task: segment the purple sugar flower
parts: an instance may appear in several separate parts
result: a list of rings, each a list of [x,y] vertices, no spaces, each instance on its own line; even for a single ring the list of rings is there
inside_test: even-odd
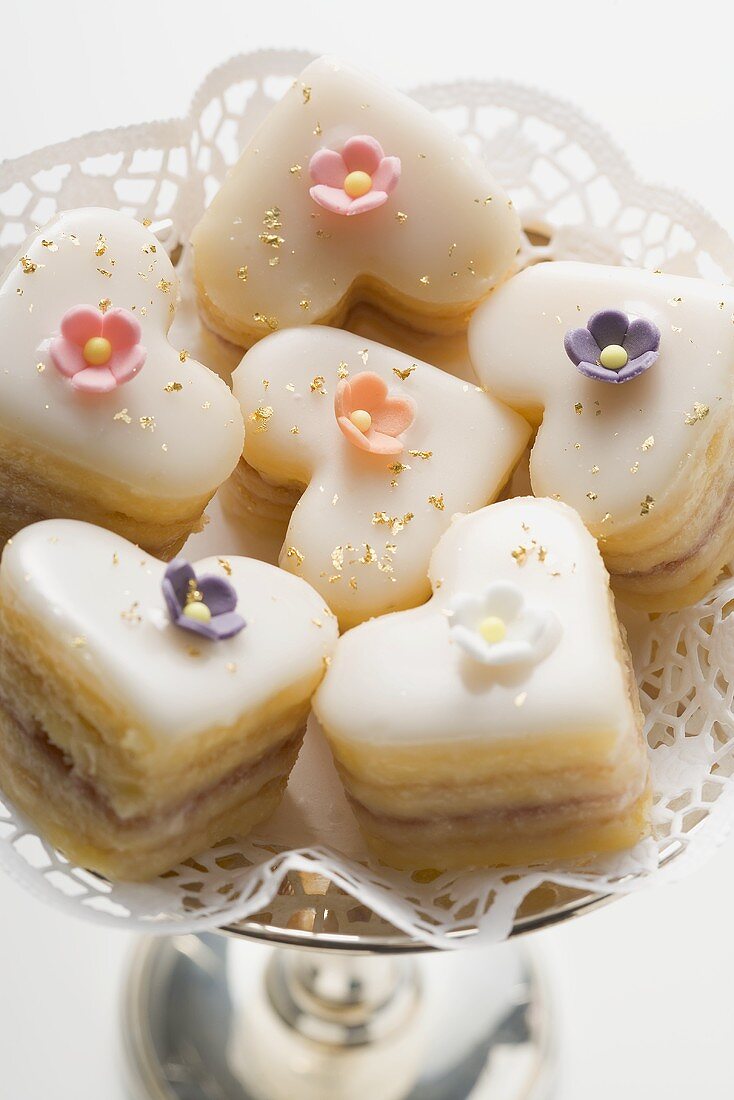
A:
[[[210,574],[198,578],[192,566],[185,559],[177,558],[168,564],[162,582],[162,590],[171,620],[177,626],[215,641],[226,639],[239,633],[245,626],[245,621],[235,610],[237,603],[237,594],[232,584],[225,578]]]
[[[590,317],[585,328],[571,330],[565,334],[564,346],[568,356],[582,374],[595,380],[617,384],[626,382],[642,374],[654,363],[658,356],[661,334],[654,322],[641,317],[630,319],[626,313],[613,309],[605,309],[597,312]]]

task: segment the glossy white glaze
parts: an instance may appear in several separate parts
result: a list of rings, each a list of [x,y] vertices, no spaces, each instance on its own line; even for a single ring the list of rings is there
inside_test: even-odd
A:
[[[470,355],[482,383],[499,398],[516,408],[542,410],[542,423],[531,454],[532,488],[537,495],[556,495],[576,508],[595,535],[609,535],[627,527],[643,532],[672,489],[678,489],[683,479],[699,477],[708,443],[732,416],[732,365],[734,361],[734,289],[700,280],[631,269],[565,262],[540,264],[518,275],[496,291],[475,313],[469,331]],[[566,331],[584,326],[592,313],[609,307],[652,320],[661,331],[660,357],[643,375],[619,385],[592,380],[579,372],[563,350]],[[642,506],[649,496],[652,507]]]
[[[366,276],[385,284],[426,310],[477,301],[507,274],[520,244],[519,220],[508,199],[480,158],[455,134],[420,105],[370,76],[326,56],[310,64],[258,129],[193,233],[197,280],[217,310],[247,326],[258,328],[253,317],[261,315],[260,331],[268,332],[267,318],[272,318],[283,328],[329,318],[358,276]],[[380,142],[386,155],[401,158],[401,179],[381,208],[349,218],[323,209],[310,196],[309,160],[321,147],[340,151],[348,137],[369,134]],[[278,210],[278,227],[265,213]],[[281,244],[268,243],[267,236],[281,238]],[[246,281],[238,272],[247,268]]]
[[[430,554],[454,513],[473,510],[495,499],[528,440],[529,428],[523,419],[474,386],[384,346],[340,330],[315,326],[275,333],[253,347],[233,375],[234,392],[241,402],[246,424],[245,459],[267,479],[308,486],[293,512],[281,556],[283,567],[303,577],[316,587],[342,620],[347,623],[423,601],[430,593],[427,572]],[[352,378],[366,369],[385,379],[391,392],[412,397],[417,416],[403,435],[404,451],[398,456],[371,454],[354,447],[339,430],[334,409],[334,393],[344,371]],[[404,523],[379,522],[379,516],[400,521],[408,515]],[[395,462],[409,468],[396,473]],[[426,459],[410,450],[431,454]]]
[[[634,725],[624,670],[618,658],[618,627],[610,609],[607,575],[595,542],[572,509],[547,499],[515,498],[456,519],[433,553],[430,572],[435,594],[425,606],[365,623],[341,638],[327,676],[314,699],[314,710],[326,729],[341,739],[374,743],[405,743],[503,740],[508,737],[573,736],[597,732],[607,738]],[[450,608],[455,595],[479,596],[495,581],[509,581],[519,586],[529,605],[554,615],[559,626],[555,646],[540,660],[494,668],[477,662],[452,638]]]
[[[239,409],[224,382],[190,357],[181,362],[179,351],[170,345],[166,336],[175,310],[178,282],[168,256],[149,228],[117,211],[92,208],[61,213],[27,242],[8,268],[0,284],[0,315],[3,331],[3,349],[0,358],[0,429],[48,452],[143,493],[176,500],[210,493],[228,476],[238,459],[243,431]],[[132,312],[141,325],[146,361],[137,377],[104,395],[81,394],[53,365],[48,346],[67,310],[77,305],[97,306],[102,299]],[[180,389],[165,390],[170,383],[180,383]]]
[[[235,637],[221,641],[206,640],[171,623],[160,587],[166,566],[115,534],[76,520],[47,520],[24,529],[6,546],[0,567],[1,598],[35,620],[78,665],[78,675],[130,718],[132,729],[138,722],[148,736],[166,741],[200,733],[209,728],[233,724],[249,712],[255,713],[294,685],[316,678],[336,643],[336,621],[324,609],[324,602],[305,582],[261,561],[246,558],[208,559],[192,563],[197,573],[228,575],[223,560],[232,568],[228,578],[238,593],[237,609],[248,625]]]

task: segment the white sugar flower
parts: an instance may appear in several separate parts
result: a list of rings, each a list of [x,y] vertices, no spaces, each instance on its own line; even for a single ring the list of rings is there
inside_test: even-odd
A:
[[[561,628],[557,617],[550,609],[527,605],[520,587],[512,582],[497,581],[493,583],[479,596],[461,593],[455,595],[450,604],[450,637],[475,660],[487,665],[500,666],[536,663],[548,655],[560,639]]]

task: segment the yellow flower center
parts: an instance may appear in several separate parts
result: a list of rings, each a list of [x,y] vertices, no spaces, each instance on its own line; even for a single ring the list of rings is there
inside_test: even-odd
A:
[[[187,617],[201,623],[209,623],[212,617],[210,609],[203,602],[197,601],[193,601],[186,604],[183,610],[183,614]]]
[[[344,189],[347,195],[351,198],[358,198],[368,193],[372,187],[372,179],[370,175],[363,171],[353,171],[348,174],[344,183]]]
[[[602,349],[600,356],[600,365],[606,369],[618,371],[628,364],[628,355],[626,351],[622,346],[615,344],[611,344]]]
[[[366,410],[358,409],[352,412],[349,418],[352,424],[362,433],[367,433],[371,427],[372,421],[371,415]]]
[[[83,349],[83,356],[86,362],[92,366],[100,366],[106,364],[112,356],[112,346],[109,340],[98,335],[87,340]]]
[[[479,625],[478,632],[484,640],[491,644],[502,641],[506,635],[506,623],[499,617],[490,615],[484,618]]]

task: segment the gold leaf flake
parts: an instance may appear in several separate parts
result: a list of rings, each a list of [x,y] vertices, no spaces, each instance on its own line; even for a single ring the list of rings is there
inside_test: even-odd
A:
[[[109,279],[113,278],[112,277],[112,272],[102,268],[97,267],[97,272]]]
[[[325,381],[325,377],[317,374],[310,383],[310,388],[311,392],[316,392],[322,395],[326,395],[326,390],[324,389]]]
[[[115,566],[119,564],[119,556],[117,552],[113,552],[112,559],[112,564]]]
[[[299,428],[297,425],[293,425],[290,429],[290,434],[295,435],[299,434]]]
[[[698,421],[702,421],[706,418],[710,411],[709,406],[698,402],[694,402],[693,411],[685,414],[685,424],[689,426],[696,424]]]
[[[231,562],[227,558],[219,557],[218,559],[218,563],[228,577],[232,575],[232,569]]]
[[[527,561],[528,548],[521,544],[511,551],[511,555],[518,565],[522,565]]]
[[[236,270],[236,275],[239,280],[244,282],[247,281],[248,275],[248,265],[242,265]]]
[[[121,421],[127,424],[131,424],[131,418],[128,413],[128,408],[124,408],[112,416],[114,421]]]
[[[417,369],[417,365],[414,363],[408,368],[404,370],[400,370],[399,368],[392,368],[393,372],[400,380],[405,381],[410,375],[413,372]]]
[[[357,590],[358,584],[356,577],[350,577],[348,582],[349,586],[352,590]]]
[[[322,128],[319,122],[317,120],[316,126],[313,131],[314,136],[319,136],[323,133]]]
[[[407,221],[408,217],[407,213],[401,211],[397,211],[395,215],[396,220],[401,224],[403,224]]]
[[[391,516],[384,511],[373,512],[372,525],[385,525],[389,526],[393,535],[398,534],[414,518],[414,514],[409,512],[404,514],[402,517],[398,516]]]
[[[640,504],[641,511],[640,512],[641,516],[646,516],[655,507],[655,500],[649,493]]]
[[[261,324],[265,325],[273,331],[277,330],[279,326],[278,320],[273,316],[268,317],[257,310],[253,315],[253,321],[257,324]]]
[[[19,261],[24,274],[32,274],[36,272],[38,268],[38,264],[30,259],[28,256],[23,256]]]
[[[598,465],[594,464],[590,469],[590,473],[593,475],[598,474],[600,469]]]
[[[348,377],[349,371],[347,363],[341,360],[337,368],[337,377],[340,379],[344,379]]]
[[[260,433],[266,431],[274,411],[271,406],[260,406],[254,410],[249,419],[255,426],[256,433]]]
[[[86,637],[82,636],[77,636],[72,638],[70,643],[73,648],[82,648],[87,645],[87,641]]]
[[[301,309],[305,311],[309,310],[311,306],[311,299],[307,298],[302,298],[299,303]]]
[[[140,623],[142,620],[142,616],[138,613],[139,601],[134,601],[128,610],[124,610],[120,613],[123,620],[134,624]]]
[[[261,232],[259,235],[259,240],[264,244],[278,249],[284,242],[284,238],[276,234],[265,232]]]
[[[430,279],[428,275],[423,275],[418,280],[421,284],[426,286],[430,285]]]
[[[581,415],[583,411],[583,404],[580,402],[576,402],[574,406],[575,411],[577,415]]]
[[[344,558],[344,548],[341,546],[336,546],[332,552],[331,555],[332,566],[336,572],[340,572],[343,568]]]
[[[311,623],[318,628],[322,628],[323,624],[321,620],[317,618],[312,618]]]
[[[303,105],[310,103],[312,88],[304,84],[301,85]]]
[[[316,234],[317,238],[321,240],[326,240],[331,238],[331,234],[322,229],[317,229]]]
[[[538,560],[541,562],[545,561],[548,551],[544,545],[539,545],[537,551]]]
[[[444,500],[443,493],[440,493],[436,495],[430,495],[428,498],[428,503],[432,504],[437,510],[442,511],[445,509],[445,504]]]
[[[45,363],[41,362],[36,363],[36,368],[37,372],[41,373],[45,371],[46,367]]]
[[[140,428],[144,430],[150,428],[153,432],[155,429],[155,416],[141,416],[139,419]]]
[[[164,391],[169,393],[174,392],[180,392],[183,388],[182,383],[175,381],[171,381],[164,387]]]
[[[294,560],[297,567],[303,566],[304,558],[304,554],[298,550],[295,546],[288,546],[286,550],[286,558]]]
[[[209,401],[205,401],[202,405],[202,410],[207,410],[211,408],[211,402]]]
[[[408,452],[412,457],[416,457],[424,460],[428,460],[432,457],[433,453],[432,451],[424,451],[412,449]]]
[[[281,215],[281,211],[277,206],[273,206],[265,211],[265,215],[263,219],[263,225],[268,229],[272,231],[282,228]]]
[[[654,447],[655,441],[654,436],[651,435],[644,440],[640,448],[645,452],[649,451]]]
[[[292,165],[289,170],[291,175],[296,175],[300,176],[302,170],[302,166],[297,163]]]
[[[95,256],[100,257],[104,255],[107,248],[107,244],[106,239],[103,234],[100,233],[97,239],[96,245],[94,251]]]
[[[366,347],[359,351],[359,355],[362,361],[363,366],[367,366],[369,354],[369,349]]]
[[[358,559],[361,564],[371,564],[377,562],[377,554],[370,544],[365,543],[364,545],[365,549],[364,554]]]
[[[42,239],[41,244],[45,248],[50,252],[54,252],[58,251],[58,245],[51,240]]]
[[[635,461],[635,463],[629,468],[629,472],[632,474],[638,473],[639,469],[639,465],[640,467],[639,461]]]
[[[171,289],[173,285],[173,281],[161,278],[156,285],[157,289],[163,293],[168,293]]]
[[[586,493],[586,497],[592,502],[598,499],[598,494],[593,491],[589,491]]]
[[[99,310],[104,314],[110,308],[112,304],[111,299],[108,298],[104,298],[99,301],[98,306]]]
[[[410,466],[404,464],[400,462],[396,462],[389,465],[388,470],[396,476],[410,469]]]

